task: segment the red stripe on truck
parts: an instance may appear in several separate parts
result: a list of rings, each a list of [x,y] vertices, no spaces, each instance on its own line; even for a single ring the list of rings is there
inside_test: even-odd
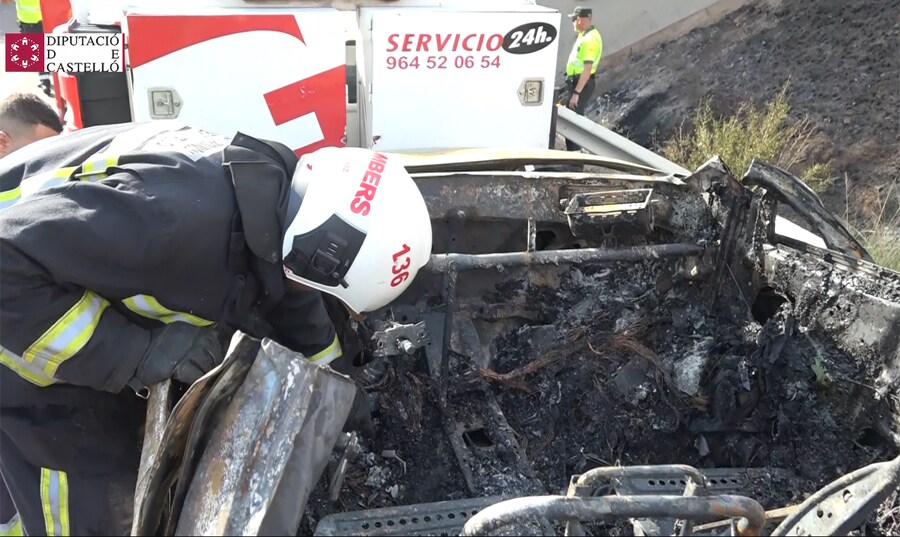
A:
[[[294,36],[306,44],[294,15],[227,15],[193,16],[145,15],[136,14],[128,16],[128,44],[130,64],[132,68],[140,66],[179,50],[215,38],[238,33],[264,30],[281,32]]]
[[[321,141],[299,148],[295,148],[295,153],[302,155],[327,146],[343,146],[343,139],[346,122],[345,87],[346,81],[345,66],[341,65],[266,93],[264,97],[275,124],[279,125],[311,113],[315,113],[324,137]]]

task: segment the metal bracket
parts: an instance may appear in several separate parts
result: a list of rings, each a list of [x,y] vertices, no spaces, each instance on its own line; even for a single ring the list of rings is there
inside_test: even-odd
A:
[[[543,104],[544,92],[544,78],[529,78],[522,81],[517,91],[520,102],[523,106],[539,106]]]
[[[174,88],[160,87],[148,88],[149,112],[152,119],[170,119],[177,118],[183,105],[183,101],[180,96]]]
[[[857,470],[839,478],[822,488],[804,501],[794,513],[788,517],[772,532],[771,536],[846,535],[859,527],[900,485],[900,456],[890,461],[875,463]]]
[[[612,236],[625,236],[649,233],[653,228],[653,214],[651,200],[653,189],[643,188],[626,190],[610,190],[575,194],[566,204],[564,211],[573,234],[577,237],[586,237],[600,240]]]
[[[428,343],[429,339],[425,326],[425,321],[414,324],[405,324],[391,323],[387,328],[375,332],[372,339],[376,344],[373,354],[377,357],[391,356],[403,354],[412,355],[415,351]]]

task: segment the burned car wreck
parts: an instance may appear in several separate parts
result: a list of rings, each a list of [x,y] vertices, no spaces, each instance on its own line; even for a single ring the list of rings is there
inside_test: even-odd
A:
[[[740,180],[716,158],[685,178],[620,161],[560,152],[490,153],[464,152],[405,158],[433,214],[433,258],[405,294],[388,308],[356,321],[334,310],[346,355],[336,370],[280,365],[276,348],[233,339],[228,365],[198,397],[180,399],[182,422],[168,415],[176,397],[169,391],[152,397],[136,512],[135,535],[182,534],[451,535],[501,534],[522,535],[725,535],[892,534],[900,529],[900,274],[879,266],[799,180],[777,168],[756,161]],[[250,405],[242,391],[254,382],[268,396]]]

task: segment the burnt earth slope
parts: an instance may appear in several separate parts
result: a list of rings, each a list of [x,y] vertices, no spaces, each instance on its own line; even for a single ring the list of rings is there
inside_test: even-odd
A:
[[[807,155],[810,161],[830,162],[837,181],[821,198],[832,211],[841,216],[845,210],[844,173],[851,187],[849,210],[852,216],[871,215],[890,184],[900,178],[900,0],[756,0],[713,25],[693,31],[680,38],[635,55],[614,66],[599,68],[597,100],[587,112],[587,116],[647,147],[659,151],[661,142],[671,138],[683,123],[687,126],[700,100],[708,96],[717,115],[730,115],[740,103],[750,101],[759,107],[774,97],[785,82],[790,81],[791,120],[809,119],[816,127],[816,147]]]

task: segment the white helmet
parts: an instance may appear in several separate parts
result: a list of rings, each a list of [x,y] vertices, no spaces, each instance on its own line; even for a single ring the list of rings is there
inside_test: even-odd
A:
[[[406,170],[396,159],[368,149],[326,147],[305,155],[299,160],[293,178],[287,220],[289,224],[283,239],[282,255],[285,274],[290,279],[334,296],[357,314],[375,310],[392,302],[411,284],[420,268],[429,261],[432,247],[432,233],[430,217],[422,195]]]

